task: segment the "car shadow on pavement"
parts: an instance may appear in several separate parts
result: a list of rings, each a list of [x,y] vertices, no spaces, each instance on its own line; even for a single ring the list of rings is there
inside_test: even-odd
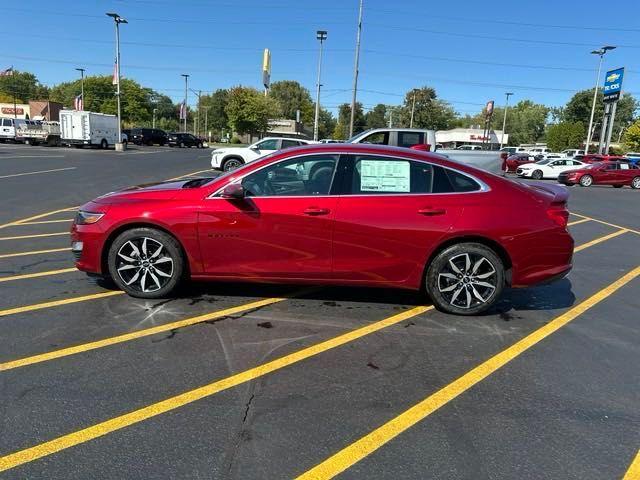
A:
[[[518,289],[505,289],[501,299],[485,314],[504,314],[512,310],[518,311],[537,310],[553,310],[571,307],[575,302],[576,298],[572,290],[572,285],[569,279],[566,278],[549,284],[526,288]]]

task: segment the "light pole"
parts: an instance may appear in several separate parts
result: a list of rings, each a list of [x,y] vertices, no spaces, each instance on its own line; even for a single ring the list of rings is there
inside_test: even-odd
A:
[[[116,13],[106,13],[106,15],[113,18],[115,23],[116,39],[116,70],[117,88],[116,92],[117,102],[118,132],[117,142],[115,146],[117,151],[121,151],[125,149],[122,142],[121,115],[121,103],[120,82],[121,78],[120,71],[120,47],[119,24],[128,24],[127,20],[121,17]]]
[[[413,128],[414,119],[415,105],[415,91],[413,94],[412,102],[412,106],[410,120],[410,128]]]
[[[592,129],[595,110],[597,96],[599,84],[600,75],[603,58],[607,51],[612,50],[616,48],[615,46],[604,46],[599,49],[589,52],[595,55],[599,55],[599,60],[595,85],[591,112],[589,125],[585,147],[585,154],[589,154],[589,149],[592,136]]]
[[[351,106],[350,119],[349,138],[353,137],[355,111],[357,92],[357,87],[359,71],[359,56],[362,26],[363,4],[363,0],[360,0],[359,5],[359,13],[357,31],[354,70],[354,75],[353,90]]]
[[[81,76],[81,92],[82,106],[82,110],[84,110],[85,97],[84,96],[84,75],[85,69],[83,68],[76,68],[76,70],[80,72]]]
[[[504,148],[503,147],[504,141],[504,136],[506,127],[507,109],[508,111],[509,97],[514,94],[511,92],[506,92],[505,94],[506,98],[504,114],[503,120],[502,135],[501,133],[500,149]]]
[[[197,91],[193,89],[188,89],[196,95],[198,99],[197,103],[197,107],[196,118],[194,121],[194,134],[195,136],[199,136],[201,126],[200,121],[200,111],[201,97],[202,91],[200,90]],[[197,133],[196,130],[195,125],[197,125]]]
[[[319,56],[318,65],[317,80],[316,101],[315,109],[314,126],[314,140],[317,141],[318,139],[319,122],[320,104],[321,77],[321,73],[323,53],[323,44],[327,37],[327,31],[317,30],[317,38],[320,42]]]
[[[156,108],[154,108],[152,112],[152,128],[154,128],[155,130],[156,124],[156,114],[158,109]]]
[[[186,134],[187,132],[187,109],[188,87],[188,79],[190,75],[188,74],[181,74],[181,76],[183,76],[185,80],[185,88],[184,107],[184,111],[183,115],[184,125],[183,130]]]

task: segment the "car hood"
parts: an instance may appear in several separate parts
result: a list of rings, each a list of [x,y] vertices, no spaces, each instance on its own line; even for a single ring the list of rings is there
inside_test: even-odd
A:
[[[99,197],[94,200],[95,203],[110,204],[136,201],[159,200],[170,200],[175,198],[187,191],[201,186],[206,183],[210,182],[212,178],[199,178],[195,179],[173,180],[162,182],[143,184],[108,193]]]
[[[212,155],[215,154],[224,154],[232,152],[236,152],[236,153],[248,150],[248,148],[244,147],[239,147],[241,148],[235,147],[229,147],[227,148],[217,148],[212,151]]]

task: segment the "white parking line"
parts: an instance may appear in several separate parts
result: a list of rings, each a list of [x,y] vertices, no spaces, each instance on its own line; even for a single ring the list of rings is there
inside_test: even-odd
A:
[[[8,175],[0,176],[0,179],[5,178],[9,178],[30,175],[34,175],[44,173],[56,172],[70,170],[78,168],[76,167],[68,167],[64,168],[46,170],[29,172]]]
[[[0,156],[0,159],[9,159],[28,158],[65,158],[65,156],[63,155],[10,155],[6,156]]]

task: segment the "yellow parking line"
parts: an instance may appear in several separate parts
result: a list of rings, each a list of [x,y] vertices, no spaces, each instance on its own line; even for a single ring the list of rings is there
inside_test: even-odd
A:
[[[631,464],[624,477],[623,476],[623,480],[640,480],[640,450],[639,450]]]
[[[2,310],[0,310],[0,317],[16,314],[29,312],[44,309],[70,304],[113,296],[124,294],[124,291],[109,291],[107,292],[98,293],[52,301],[29,305],[18,307]]]
[[[597,238],[591,241],[585,243],[574,248],[574,252],[578,252],[585,249],[613,238],[628,232],[628,229],[622,229],[615,232]]]
[[[5,277],[0,277],[0,283],[11,281],[21,280],[42,277],[55,275],[79,271],[75,268],[70,268],[55,270],[32,273]]]
[[[592,220],[584,218],[576,221],[570,222],[566,225],[568,226],[571,226],[587,222]]]
[[[369,325],[365,326],[303,349],[195,389],[91,426],[34,446],[0,457],[0,472],[7,470],[97,438],[187,405],[196,401],[263,376],[324,352],[348,343],[425,312],[433,308],[429,306],[419,306]]]
[[[66,251],[70,251],[71,249],[67,247],[63,248],[51,249],[31,251],[21,252],[6,254],[0,254],[0,259],[7,258],[15,257],[32,255],[48,253],[52,253]]]
[[[166,181],[170,181],[179,180],[189,176],[195,175],[206,172],[212,172],[212,170],[210,167],[209,169],[201,170],[193,172],[187,174],[172,178],[171,178]]]
[[[32,238],[47,237],[65,235],[70,235],[70,233],[68,232],[58,232],[56,233],[26,235],[7,237],[0,237],[0,241],[11,240],[27,239]]]
[[[59,213],[74,210],[79,207],[72,207],[68,208],[60,209],[51,211],[36,215],[0,225],[0,229],[1,229],[16,225],[21,223],[39,219]]]
[[[60,220],[54,220],[40,221],[26,222],[22,222],[16,225],[34,225],[41,224],[62,223],[68,223],[73,222],[73,219],[62,219]]]
[[[622,277],[550,322],[479,365],[449,384],[363,437],[296,478],[306,480],[330,479],[344,471],[374,452],[382,446],[471,388],[508,363],[594,306],[640,275],[640,265]]]
[[[85,352],[169,331],[189,326],[219,318],[245,312],[265,306],[277,303],[286,300],[286,297],[274,297],[253,302],[201,315],[162,325],[83,344],[48,352],[3,363],[0,363],[0,371],[13,369]]]
[[[571,214],[581,218],[585,219],[599,223],[616,228],[621,229],[625,229],[632,233],[639,234],[640,236],[640,231],[619,225],[611,223],[591,217],[571,212]]]

